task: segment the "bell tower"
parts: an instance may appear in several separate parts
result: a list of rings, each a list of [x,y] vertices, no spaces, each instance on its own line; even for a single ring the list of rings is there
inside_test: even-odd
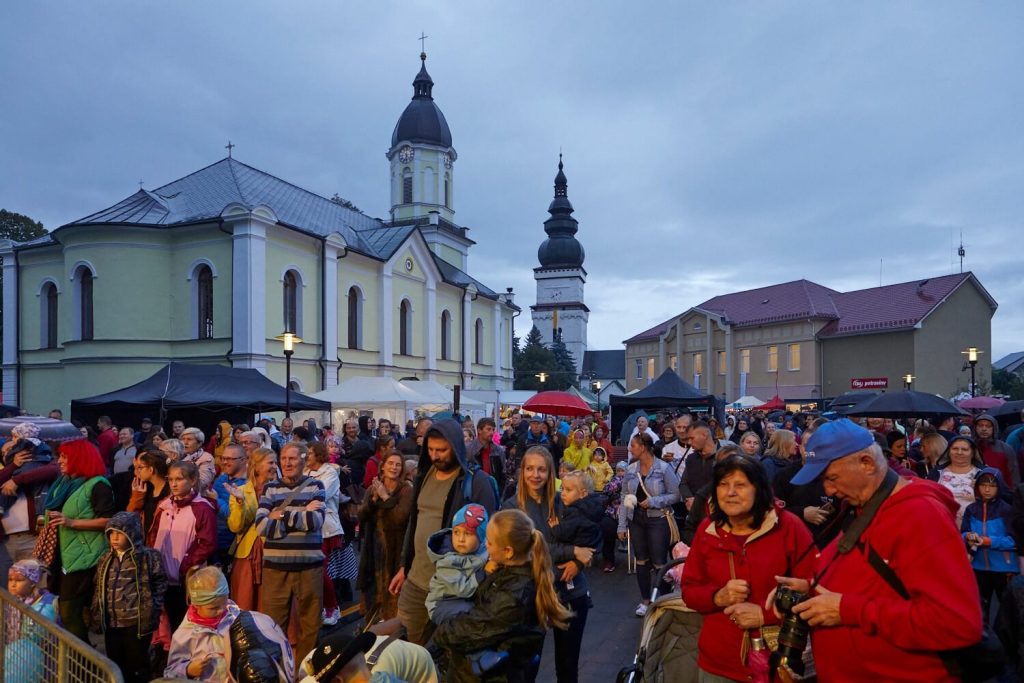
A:
[[[531,316],[545,343],[549,345],[559,338],[573,356],[578,373],[581,369],[587,346],[587,329],[589,309],[584,302],[584,288],[587,274],[583,266],[585,255],[583,246],[576,238],[579,223],[573,216],[574,209],[567,195],[567,181],[560,153],[554,188],[554,197],[548,209],[550,216],[543,224],[547,237],[538,249],[539,267],[534,269],[534,277],[537,284],[536,304],[531,307]]]

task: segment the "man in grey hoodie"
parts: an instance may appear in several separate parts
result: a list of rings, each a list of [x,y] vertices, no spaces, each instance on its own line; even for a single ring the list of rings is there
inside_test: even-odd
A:
[[[983,414],[975,418],[974,425],[977,446],[986,465],[1000,469],[998,462],[1000,454],[1005,457],[1006,463],[1004,478],[1009,475],[1009,483],[1012,488],[1021,483],[1021,470],[1016,452],[1004,441],[999,440],[999,430],[997,420],[987,414]]]
[[[408,634],[409,641],[422,645],[427,641],[429,621],[425,603],[434,566],[427,552],[427,541],[432,534],[447,526],[454,513],[468,503],[479,503],[491,516],[499,506],[495,494],[495,486],[489,475],[479,468],[471,468],[467,458],[461,425],[451,418],[438,421],[431,426],[422,443],[417,477],[414,483],[412,507],[404,543],[402,565],[390,584],[389,592],[399,595],[398,615]]]

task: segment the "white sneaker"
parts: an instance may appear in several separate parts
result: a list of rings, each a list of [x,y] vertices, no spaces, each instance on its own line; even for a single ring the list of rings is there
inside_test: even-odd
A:
[[[340,618],[340,610],[336,608],[329,611],[322,611],[322,623],[325,625],[332,626],[337,624]]]
[[[648,610],[648,605],[642,602],[638,604],[634,614],[638,617],[644,617]]]

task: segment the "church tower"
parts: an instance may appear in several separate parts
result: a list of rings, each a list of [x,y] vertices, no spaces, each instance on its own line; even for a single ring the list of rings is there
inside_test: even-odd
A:
[[[548,236],[538,249],[539,267],[534,269],[534,277],[537,284],[536,305],[531,307],[532,320],[546,344],[551,344],[560,338],[574,358],[577,372],[581,370],[587,343],[587,329],[589,310],[584,301],[584,289],[586,274],[583,265],[585,255],[583,247],[575,237],[579,222],[572,216],[574,209],[567,195],[567,180],[560,155],[554,187],[554,198],[548,209],[550,216],[544,223],[544,230]]]
[[[455,225],[453,204],[454,188],[454,166],[457,156],[446,119],[432,97],[433,82],[425,67],[426,53],[420,53],[421,67],[413,82],[414,95],[395,126],[387,156],[390,163],[391,219],[394,224],[418,223],[431,250],[443,259],[463,270],[467,269],[468,249],[474,242],[466,236],[466,229]]]

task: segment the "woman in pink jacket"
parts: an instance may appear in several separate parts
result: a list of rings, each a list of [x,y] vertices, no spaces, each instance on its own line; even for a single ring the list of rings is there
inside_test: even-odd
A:
[[[175,461],[170,464],[167,480],[171,495],[161,501],[157,508],[156,518],[150,530],[149,545],[160,552],[168,578],[168,584],[165,602],[171,629],[177,628],[185,616],[187,608],[184,589],[184,580],[190,568],[203,566],[216,549],[216,512],[212,503],[198,494],[196,488],[199,477],[198,467],[193,462]]]

